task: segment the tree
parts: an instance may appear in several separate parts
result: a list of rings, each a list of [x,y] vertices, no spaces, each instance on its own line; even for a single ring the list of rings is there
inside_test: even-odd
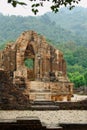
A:
[[[76,5],[74,4],[78,4],[80,0],[51,0],[53,1],[49,0],[30,0],[28,1],[32,2],[31,7],[33,13],[36,14],[37,14],[39,10],[38,11],[38,7],[41,7],[39,6],[44,7],[44,3],[47,2],[45,1],[52,2],[52,5],[50,7],[52,11],[56,13],[56,11],[57,13],[60,7],[61,6],[65,6],[65,7],[69,5],[69,9],[71,9]],[[26,7],[27,3],[22,1],[23,0],[8,0],[8,4],[9,3],[13,5],[13,7],[15,7],[19,4],[20,5],[25,5]]]
[[[70,79],[70,81],[74,83],[76,88],[80,87],[85,85],[85,82],[84,75],[80,74],[80,73],[76,71],[73,73],[68,73],[68,75]]]
[[[87,72],[85,72],[84,77],[86,85],[87,87]]]

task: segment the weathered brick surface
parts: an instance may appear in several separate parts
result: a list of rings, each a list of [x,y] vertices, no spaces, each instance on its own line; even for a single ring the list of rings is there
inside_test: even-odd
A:
[[[27,31],[22,33],[15,43],[8,44],[6,48],[1,52],[0,53],[0,67],[2,71],[3,69],[3,74],[6,70],[9,74],[9,77],[12,81],[9,89],[9,85],[10,80],[8,78],[7,88],[1,86],[3,93],[2,98],[7,94],[8,99],[12,101],[16,102],[17,101],[16,98],[16,96],[19,101],[19,98],[22,103],[26,96],[28,96],[30,100],[43,100],[62,101],[66,96],[66,100],[70,101],[71,97],[73,93],[73,85],[69,80],[66,73],[66,63],[63,57],[63,53],[47,43],[44,37],[39,35],[33,31]],[[26,67],[25,64],[25,59],[32,59],[34,64],[32,69]],[[11,89],[11,94],[13,90],[13,93],[15,93],[10,95],[10,98],[8,95],[9,91],[10,87]],[[3,76],[2,78],[4,82],[5,81],[5,77]],[[16,88],[12,87],[11,86],[17,86]],[[6,89],[8,93],[5,92],[5,88]],[[34,82],[33,84],[31,83]],[[39,88],[40,85],[40,90]],[[20,95],[21,93],[21,97]]]

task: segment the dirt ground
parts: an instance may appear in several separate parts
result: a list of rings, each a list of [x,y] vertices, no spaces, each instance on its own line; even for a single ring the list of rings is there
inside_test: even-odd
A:
[[[74,97],[71,98],[71,101],[77,101],[75,102],[80,101],[87,99],[87,95],[82,95],[74,94]]]

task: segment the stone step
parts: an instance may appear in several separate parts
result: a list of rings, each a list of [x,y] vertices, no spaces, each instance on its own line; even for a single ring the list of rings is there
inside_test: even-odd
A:
[[[34,88],[43,88],[45,86],[42,84],[32,84],[30,85]]]
[[[31,81],[31,83],[30,81],[31,85],[36,85],[34,86],[39,85],[44,85],[44,82],[36,81]]]
[[[30,84],[31,88],[30,86],[31,90],[33,89],[36,90],[45,90],[44,86],[44,82],[31,81]]]
[[[45,101],[47,100],[43,101],[45,100],[41,101],[36,100],[32,102],[32,105],[55,105],[55,102],[53,101]],[[57,105],[56,104],[56,106],[57,106]]]
[[[45,93],[43,92],[47,93],[51,93],[51,91],[50,90],[40,89],[35,89],[37,90],[33,89],[30,89],[30,93],[33,92],[38,93],[36,92],[41,93]]]
[[[31,109],[34,110],[59,110],[59,106],[53,105],[31,105]]]

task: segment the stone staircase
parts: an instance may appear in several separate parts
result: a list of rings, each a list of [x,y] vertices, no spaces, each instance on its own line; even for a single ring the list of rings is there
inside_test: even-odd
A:
[[[49,98],[50,101],[51,97],[51,93],[50,88],[49,90],[46,86],[46,83],[38,81],[31,81],[30,84],[30,99],[31,97],[31,95],[36,97],[35,98],[34,100],[40,101],[47,100]],[[31,99],[31,100],[32,100],[33,99]]]
[[[38,81],[31,81],[30,84],[30,97],[31,103],[30,101],[31,105],[31,110],[59,110],[58,104],[57,106],[52,100],[51,102],[51,91],[49,87],[48,86],[49,84],[44,82]]]
[[[34,101],[32,102],[31,103],[31,109],[34,110],[59,110],[59,106],[54,103],[56,102],[50,101]]]

